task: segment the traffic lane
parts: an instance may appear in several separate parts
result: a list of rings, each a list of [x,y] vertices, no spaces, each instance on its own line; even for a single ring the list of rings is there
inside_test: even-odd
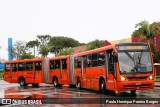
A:
[[[13,95],[13,99],[14,97],[14,95],[24,95],[24,93],[29,93],[31,97],[31,99],[41,99],[44,101],[46,101],[45,104],[41,104],[37,106],[46,106],[50,103],[55,103],[55,101],[60,101],[58,105],[61,106],[70,106],[72,105],[77,106],[81,105],[82,106],[104,106],[109,105],[113,107],[116,107],[120,104],[99,104],[99,102],[97,101],[103,101],[103,99],[108,98],[146,98],[155,98],[155,96],[156,96],[158,91],[159,91],[159,88],[155,88],[154,90],[143,91],[139,91],[138,90],[137,95],[133,96],[129,93],[127,92],[122,92],[119,96],[115,96],[113,92],[108,92],[106,95],[98,93],[99,92],[88,90],[83,90],[85,89],[79,90],[75,88],[68,88],[68,86],[64,86],[61,88],[55,88],[51,85],[45,85],[43,84],[39,86],[41,87],[34,87],[30,86],[26,87],[22,87],[18,86],[5,88],[4,93],[6,98],[9,98],[8,95]],[[75,104],[74,100],[77,98],[79,98],[81,104]],[[156,106],[154,105],[147,105],[145,104],[145,107],[147,106],[154,107]],[[125,104],[121,104],[122,107],[122,105],[126,107],[130,106],[126,104]],[[134,104],[132,104],[131,107],[134,106],[138,106],[140,105]],[[92,98],[93,99],[93,102],[88,102],[92,100],[87,99],[90,98]],[[140,106],[144,106],[144,105],[141,104]],[[21,105],[15,105],[18,106],[23,106]],[[59,99],[60,100],[55,100],[55,99]],[[156,98],[160,98],[158,97],[156,97]],[[68,104],[69,102],[71,104]],[[93,98],[95,98],[94,100]],[[65,104],[66,102],[67,104]],[[96,104],[97,102],[98,104]],[[55,105],[57,105],[56,103]]]

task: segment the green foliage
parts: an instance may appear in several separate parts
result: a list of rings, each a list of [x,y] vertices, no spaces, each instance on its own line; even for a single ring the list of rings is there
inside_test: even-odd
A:
[[[43,55],[42,56],[42,57],[46,57],[50,51],[51,49],[52,48],[48,45],[41,45],[39,50],[39,54]]]
[[[33,56],[31,52],[28,53],[24,52],[23,54],[22,52],[21,59],[33,59],[34,58],[34,54]]]
[[[153,35],[160,34],[160,22],[153,22],[150,26],[151,32],[153,32]]]
[[[0,78],[3,78],[4,74],[3,72],[0,72]]]
[[[152,44],[150,45],[152,53],[154,54],[153,61],[154,59],[154,63],[159,63],[160,61],[160,52],[155,50],[154,46]]]
[[[54,36],[53,38],[52,36],[49,42],[49,45],[52,47],[51,52],[55,53],[56,54],[60,52],[60,50],[62,50],[64,48],[74,47],[77,46],[82,45],[82,43],[80,43],[76,40],[72,38],[65,37],[61,36]]]
[[[102,47],[102,45],[104,42],[104,41],[96,39],[97,40],[92,41],[88,43],[87,44],[87,50],[90,50]]]
[[[65,48],[61,50],[56,56],[66,55],[70,55],[73,54],[74,51],[73,48]]]
[[[50,40],[51,36],[49,35],[37,35],[37,37],[41,45],[47,45]]]
[[[43,55],[42,56],[42,57],[46,57],[47,56],[51,49],[50,45],[48,44],[50,40],[51,36],[49,35],[37,35],[37,37],[39,41],[40,45],[39,50],[39,54]]]
[[[37,40],[32,40],[34,41],[30,41],[25,45],[27,46],[25,47],[34,48],[34,57],[35,55],[35,47],[37,47],[38,48],[40,44],[41,43]]]
[[[154,56],[154,63],[159,63],[160,61],[160,52],[159,51],[155,51]]]

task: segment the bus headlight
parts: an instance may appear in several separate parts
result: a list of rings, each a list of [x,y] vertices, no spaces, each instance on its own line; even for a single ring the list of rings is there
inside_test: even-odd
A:
[[[149,76],[149,80],[152,80],[153,78],[153,76]]]
[[[121,77],[121,81],[126,81],[126,77],[125,79],[122,75]]]

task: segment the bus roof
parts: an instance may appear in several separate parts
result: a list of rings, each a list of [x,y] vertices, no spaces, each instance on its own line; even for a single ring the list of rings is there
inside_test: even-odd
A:
[[[28,62],[33,61],[31,62],[38,61],[42,61],[44,59],[42,58],[36,58],[32,59],[27,59],[17,60],[5,61],[5,63],[13,63],[24,62]]]
[[[62,55],[64,56],[60,56],[49,58],[49,60],[57,59],[61,59],[68,58],[71,56],[69,55]]]
[[[92,50],[86,51],[79,53],[73,55],[78,56],[94,53],[99,52],[100,52],[111,49],[115,49],[115,45],[107,45],[109,46],[100,47],[102,48],[97,48]]]

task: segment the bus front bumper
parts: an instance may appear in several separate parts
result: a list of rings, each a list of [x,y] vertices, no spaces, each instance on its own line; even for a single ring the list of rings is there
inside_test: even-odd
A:
[[[145,81],[126,81],[122,82],[121,80],[121,82],[117,82],[117,91],[121,91],[132,90],[142,90],[153,89],[154,87],[154,80],[147,80]]]

